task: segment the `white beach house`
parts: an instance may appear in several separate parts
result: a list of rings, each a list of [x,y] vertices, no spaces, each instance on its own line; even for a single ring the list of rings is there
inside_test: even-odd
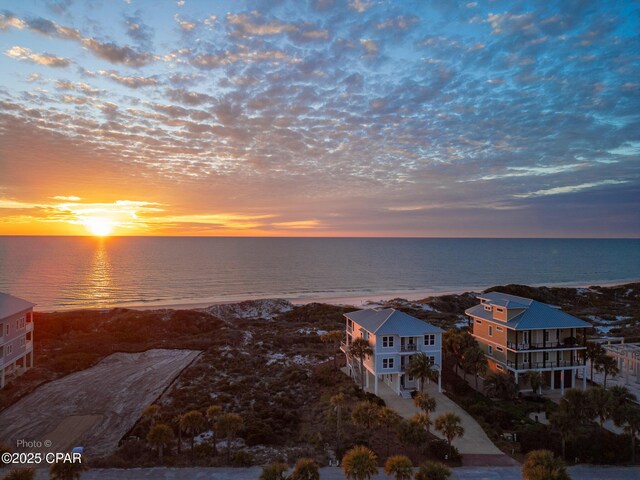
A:
[[[359,361],[349,356],[349,347],[352,341],[358,338],[367,340],[373,351],[373,355],[364,360],[366,388],[373,382],[373,392],[377,395],[379,382],[383,382],[399,395],[409,397],[411,392],[417,388],[418,380],[404,373],[413,356],[420,352],[425,353],[431,359],[434,369],[438,371],[438,379],[439,390],[441,385],[440,374],[442,362],[442,330],[424,321],[392,308],[385,309],[368,309],[351,312],[344,315],[346,319],[346,340],[340,348],[346,354],[348,373],[355,379],[359,379]]]
[[[12,378],[21,374],[29,368],[33,368],[33,310],[34,304],[22,299],[0,292],[0,390]]]

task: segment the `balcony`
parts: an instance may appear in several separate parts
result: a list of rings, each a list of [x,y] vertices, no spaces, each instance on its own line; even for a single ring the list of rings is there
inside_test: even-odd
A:
[[[26,326],[26,332],[30,332],[33,331],[34,327],[33,326],[33,322],[28,322],[24,325]]]
[[[345,353],[348,353],[348,345],[344,342],[341,341],[340,344],[340,350]]]
[[[511,350],[520,351],[540,350],[547,349],[561,349],[566,348],[568,349],[583,348],[583,346],[578,344],[577,339],[573,337],[567,337],[559,341],[550,341],[539,343],[527,343],[523,342],[517,343],[507,341],[507,348]]]
[[[510,361],[512,360],[507,360],[507,365],[512,368],[519,370],[535,369],[554,368],[568,367],[577,366],[581,366],[585,365],[585,361],[578,359],[574,359],[570,360],[551,361],[541,362],[518,362],[516,367],[516,362]]]
[[[417,344],[404,344],[406,345],[401,345],[400,350],[402,352],[416,352],[417,350]]]

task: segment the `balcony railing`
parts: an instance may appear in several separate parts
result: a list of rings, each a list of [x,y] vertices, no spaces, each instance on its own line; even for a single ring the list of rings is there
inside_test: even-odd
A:
[[[404,344],[406,345],[401,345],[400,350],[402,352],[413,352],[417,351],[417,344]]]
[[[347,354],[348,351],[348,345],[346,343],[341,341],[340,344],[340,350]]]
[[[532,342],[522,342],[516,343],[507,341],[507,348],[514,350],[521,351],[545,349],[572,348],[577,348],[582,347],[574,337],[568,337],[560,341],[551,341],[534,343]]]
[[[585,365],[584,360],[578,359],[574,359],[570,360],[551,361],[541,362],[515,362],[507,359],[507,366],[517,369],[531,369],[550,368],[554,368],[576,366],[581,366]]]

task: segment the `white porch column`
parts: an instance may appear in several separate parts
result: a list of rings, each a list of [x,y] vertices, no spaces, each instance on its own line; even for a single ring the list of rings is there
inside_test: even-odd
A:
[[[551,390],[554,390],[555,388],[555,377],[553,368],[550,372],[550,386]]]
[[[441,379],[442,379],[442,372],[440,369],[438,372],[438,392],[441,393],[442,393]]]
[[[586,385],[587,370],[586,365],[584,368],[583,366],[583,371],[582,386],[582,390],[585,391],[586,391],[587,386]]]
[[[377,395],[378,395],[378,375],[375,375],[374,373],[374,394]]]
[[[565,373],[564,369],[562,370],[561,371],[560,378],[561,390],[561,394],[564,395],[565,377],[564,379]]]
[[[514,372],[516,388],[518,392],[519,390],[519,375],[517,371],[515,372]]]
[[[396,393],[399,395],[401,395],[401,377],[403,374],[401,373],[399,374],[397,374],[396,379],[395,385],[396,389]]]
[[[575,379],[577,374],[577,370],[572,370],[572,374],[571,377],[572,379],[571,384],[571,388],[574,389],[575,389]]]

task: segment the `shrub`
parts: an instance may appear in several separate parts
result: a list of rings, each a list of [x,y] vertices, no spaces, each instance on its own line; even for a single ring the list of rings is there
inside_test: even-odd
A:
[[[231,462],[234,467],[249,467],[253,465],[254,461],[253,456],[249,452],[242,450],[234,453],[231,458]]]
[[[286,474],[288,470],[288,464],[281,462],[275,462],[263,467],[262,471],[259,477],[259,480],[286,480],[287,477]]]
[[[415,480],[447,480],[451,474],[451,470],[445,465],[439,462],[426,462],[419,470],[415,476]]]
[[[449,453],[449,445],[445,440],[441,439],[433,440],[429,445],[429,452],[435,457],[444,461]],[[451,450],[451,457],[447,459],[450,461],[459,461],[461,457],[456,447],[452,445]]]

